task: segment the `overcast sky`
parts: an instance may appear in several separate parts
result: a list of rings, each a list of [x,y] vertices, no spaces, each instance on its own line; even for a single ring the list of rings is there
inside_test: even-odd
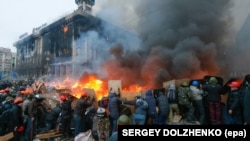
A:
[[[12,45],[20,38],[18,37],[28,31],[29,35],[34,27],[38,27],[45,23],[49,24],[54,21],[61,18],[77,9],[77,5],[75,4],[75,0],[1,0],[0,5],[0,15],[1,19],[0,26],[0,47],[10,48],[12,52],[16,52],[16,48]],[[233,10],[233,14],[235,21],[235,27],[234,31],[238,31],[240,27],[250,12],[250,0],[235,0],[235,5]],[[114,0],[96,0],[95,5],[92,9],[101,11],[101,7],[104,7],[104,5],[108,5]],[[116,0],[115,4],[119,4],[119,1],[126,2],[130,1]]]

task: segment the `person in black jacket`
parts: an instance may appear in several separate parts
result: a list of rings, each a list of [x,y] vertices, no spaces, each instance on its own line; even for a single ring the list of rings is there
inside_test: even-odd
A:
[[[216,77],[212,77],[209,79],[209,83],[203,85],[202,88],[206,94],[203,98],[205,106],[205,110],[208,111],[208,119],[207,117],[208,122],[207,124],[219,125],[222,124],[222,110],[221,97],[223,89],[223,86],[219,84],[217,79]]]
[[[231,89],[230,90],[228,94],[227,101],[226,105],[228,113],[231,118],[233,122],[231,124],[237,125],[241,125],[243,124],[242,111],[241,113],[242,109],[240,99],[241,94],[239,90],[240,84],[239,82],[235,81],[234,81],[229,84],[229,85]]]
[[[14,141],[21,141],[21,137],[23,133],[24,130],[23,117],[22,105],[23,101],[22,97],[16,97],[14,101],[14,104],[11,110],[11,119],[7,120],[10,122],[11,122],[12,127],[11,127],[13,131],[14,135],[13,139],[11,140]]]
[[[81,95],[80,100],[79,98],[74,109],[74,116],[73,114],[75,129],[74,136],[76,136],[80,133],[85,131],[87,127],[87,125],[85,121],[84,122],[84,118],[87,108],[93,104],[88,102],[89,97],[87,93],[84,90],[83,93]]]
[[[70,135],[70,128],[72,116],[71,117],[72,111],[72,106],[71,108],[72,98],[68,98],[67,96],[63,95],[62,94],[60,98],[61,102],[61,115],[62,133],[65,135],[63,136],[68,138]]]
[[[242,86],[243,86],[241,90],[242,94],[241,92],[241,101],[243,116],[243,121],[244,123],[242,124],[246,125],[250,125],[250,109],[249,111],[250,103],[250,75],[248,75],[250,74],[246,75]]]
[[[56,129],[57,125],[58,123],[59,125],[58,121],[57,121],[61,112],[61,107],[59,103],[58,105],[55,106],[57,107],[55,107],[50,111],[46,114],[45,121],[45,128],[41,131],[43,132],[50,131],[48,130]]]

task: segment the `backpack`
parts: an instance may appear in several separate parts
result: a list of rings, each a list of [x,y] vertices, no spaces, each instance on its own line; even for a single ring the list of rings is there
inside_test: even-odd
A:
[[[177,98],[176,90],[174,89],[168,89],[167,96],[169,103],[176,103],[178,101]]]
[[[190,104],[190,100],[191,96],[190,98],[191,90],[188,88],[190,87],[179,87],[178,92],[177,96],[178,94],[178,103],[182,105],[189,104]]]

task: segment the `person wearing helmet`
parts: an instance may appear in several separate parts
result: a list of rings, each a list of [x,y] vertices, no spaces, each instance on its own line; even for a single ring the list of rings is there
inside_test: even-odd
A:
[[[37,130],[40,128],[38,123],[43,122],[45,122],[45,116],[44,116],[47,112],[47,110],[43,103],[43,101],[46,99],[40,94],[36,94],[32,100],[28,107],[28,114],[27,123],[25,131],[25,140],[32,140],[35,135],[37,134]]]
[[[148,107],[148,103],[146,102],[144,98],[139,95],[134,98],[136,99],[130,100],[125,100],[124,99],[123,104],[129,105],[133,105],[135,110],[134,111],[133,115],[132,116],[132,124],[135,125],[144,125],[146,121],[146,115]]]
[[[131,125],[131,119],[126,115],[120,115],[117,121],[117,125]],[[113,133],[112,134],[110,137],[109,141],[118,141],[118,131],[116,131]]]
[[[14,100],[14,104],[11,110],[12,114],[11,113],[12,117],[13,118],[11,118],[7,121],[12,122],[12,129],[14,133],[14,137],[13,140],[17,141],[21,141],[21,137],[24,130],[23,118],[22,114],[23,115],[22,107],[23,99],[22,97],[16,97]]]
[[[85,131],[87,127],[86,128],[87,124],[87,122],[86,124],[84,119],[85,115],[85,112],[88,110],[86,109],[92,105],[93,104],[88,101],[88,96],[87,92],[83,91],[80,98],[77,100],[76,105],[74,109],[74,113],[73,117],[74,119],[75,129],[74,136],[76,136],[80,133]]]
[[[192,106],[192,102],[191,97],[192,99],[191,90],[187,82],[183,82],[177,89],[178,103],[179,105],[180,115],[183,117],[181,118],[187,120],[187,122],[191,122],[193,121],[194,113],[194,107]]]
[[[65,138],[66,136],[67,138],[71,136],[70,127],[71,129],[70,125],[72,117],[72,113],[73,111],[71,105],[71,104],[73,100],[64,95],[63,94],[60,98],[61,102],[60,106],[61,108],[61,126],[62,132]]]
[[[226,123],[229,124],[237,125],[241,125],[243,124],[243,120],[241,119],[243,119],[242,114],[241,104],[240,102],[241,94],[239,90],[240,84],[238,81],[234,81],[229,84],[230,90],[228,93],[227,101],[226,106],[228,117],[229,118],[231,119],[231,123]]]
[[[209,83],[204,84],[202,87],[203,91],[207,94],[203,97],[203,101],[205,106],[205,110],[207,114],[206,115],[206,120],[207,124],[218,125],[222,124],[222,110],[221,97],[223,89],[223,86],[219,84],[217,79],[215,78],[217,77],[210,77],[209,79]]]
[[[198,81],[197,80],[193,80],[195,81],[192,81],[191,85],[194,86],[198,87],[200,85]]]
[[[205,121],[205,109],[203,101],[203,98],[204,92],[201,88],[200,90],[200,85],[198,81],[197,80],[193,80],[195,81],[192,81],[190,88],[191,92],[192,104],[194,108],[195,112],[194,117],[195,115],[196,119],[198,119],[200,125],[204,125]]]
[[[96,115],[97,113],[97,131],[98,139],[101,141],[107,141],[109,140],[110,132],[110,122],[105,110],[105,108],[99,107],[97,110]]]
[[[2,110],[1,108],[2,111],[0,112],[3,112],[9,109],[11,109],[14,101],[14,98],[10,96],[8,96],[4,99],[6,100],[2,102]]]

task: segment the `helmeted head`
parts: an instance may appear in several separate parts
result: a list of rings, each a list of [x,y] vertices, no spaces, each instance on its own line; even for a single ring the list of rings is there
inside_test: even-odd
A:
[[[5,99],[6,102],[13,102],[14,98],[10,96],[7,96]]]
[[[99,117],[103,117],[105,114],[105,109],[101,107],[100,106],[97,110],[97,116]]]
[[[192,81],[191,85],[194,86],[199,86],[199,82],[197,80],[193,80],[195,81]]]
[[[181,86],[186,87],[188,86],[188,83],[187,82],[183,82],[181,85]]]
[[[14,104],[18,104],[23,103],[23,98],[21,97],[16,97],[14,100]]]
[[[240,83],[236,81],[231,82],[229,85],[231,88],[239,88],[240,87]]]
[[[61,101],[66,101],[67,99],[68,98],[64,95],[60,96],[60,98]]]
[[[40,94],[36,94],[35,97],[35,99],[40,100],[44,100],[46,98]]]
[[[81,97],[88,97],[88,93],[84,91],[81,93]]]
[[[126,115],[122,115],[118,118],[117,123],[119,125],[130,125],[131,123],[130,118]]]
[[[215,84],[219,81],[214,77],[212,77],[209,79],[209,83],[214,84]]]

